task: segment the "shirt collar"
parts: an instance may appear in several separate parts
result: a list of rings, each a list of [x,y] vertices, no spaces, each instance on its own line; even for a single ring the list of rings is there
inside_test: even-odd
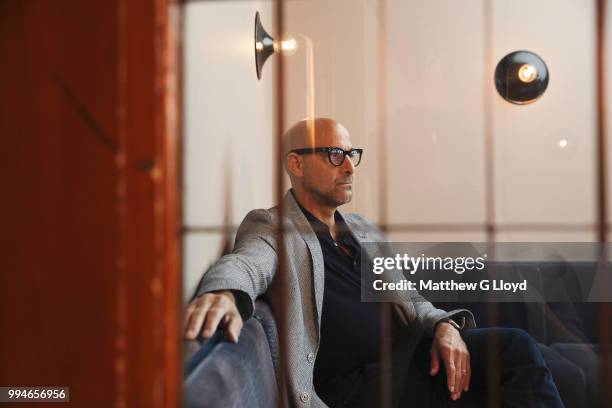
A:
[[[326,236],[331,236],[329,226],[320,220],[316,217],[304,207],[300,203],[296,198],[296,202],[300,208],[311,225],[317,237]],[[337,229],[339,236],[343,235],[347,227],[344,219],[337,209],[334,213],[334,218],[337,225]],[[291,193],[295,199],[295,194],[291,188]]]

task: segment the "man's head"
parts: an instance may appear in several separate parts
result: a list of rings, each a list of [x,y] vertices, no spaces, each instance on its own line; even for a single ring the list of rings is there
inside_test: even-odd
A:
[[[321,151],[325,148],[339,148],[345,151],[349,151],[353,148],[348,130],[333,119],[318,118],[311,120],[303,120],[297,123],[286,132],[284,137],[285,167],[290,178],[293,188],[301,194],[305,194],[319,205],[335,208],[350,201],[352,197],[353,179],[355,164],[359,163],[361,151],[353,150],[348,156],[339,150]]]

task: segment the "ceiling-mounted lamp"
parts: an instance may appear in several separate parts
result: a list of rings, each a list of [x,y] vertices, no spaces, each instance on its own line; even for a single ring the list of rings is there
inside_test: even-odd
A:
[[[298,45],[296,39],[292,37],[287,37],[277,41],[273,37],[268,34],[261,24],[259,12],[256,12],[255,21],[254,39],[255,47],[255,58],[257,78],[261,80],[261,72],[266,61],[270,56],[276,52],[279,52],[283,55],[289,56],[295,53]]]
[[[515,51],[502,58],[498,64],[495,71],[495,85],[498,92],[502,98],[511,103],[522,105],[531,103],[537,100],[545,91],[548,85],[549,79],[549,74],[548,69],[544,61],[537,55],[529,51]]]

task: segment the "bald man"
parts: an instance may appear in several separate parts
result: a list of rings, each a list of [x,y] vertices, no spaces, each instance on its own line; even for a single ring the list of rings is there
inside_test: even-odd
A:
[[[282,202],[286,226],[284,243],[287,256],[288,328],[288,393],[292,406],[327,406],[374,407],[380,404],[380,309],[378,303],[361,302],[361,274],[362,242],[384,242],[388,240],[373,223],[356,214],[343,214],[337,209],[352,199],[355,170],[361,161],[363,150],[353,147],[348,130],[333,119],[320,118],[298,122],[285,135],[284,164],[292,186]],[[445,311],[438,309],[417,294],[399,295],[392,305],[393,343],[391,382],[394,406],[445,406],[451,399],[459,406],[483,406],[487,365],[484,356],[486,329],[474,329],[474,316],[467,310]],[[196,297],[187,308],[185,337],[192,340],[200,333],[205,338],[211,337],[220,325],[224,327],[231,341],[238,342],[243,322],[252,316],[255,299],[263,295],[275,311],[279,306],[273,294],[277,281],[275,277],[278,268],[276,229],[279,222],[278,206],[267,210],[254,210],[247,215],[238,230],[233,252],[221,258],[203,277]],[[501,343],[500,363],[504,375],[512,380],[501,384],[505,406],[562,407],[559,395],[535,343],[525,332],[509,329],[497,329],[496,334]],[[469,393],[473,385],[478,390]]]

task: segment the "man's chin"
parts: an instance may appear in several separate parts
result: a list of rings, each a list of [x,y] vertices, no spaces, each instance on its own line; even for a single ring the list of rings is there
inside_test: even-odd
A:
[[[353,192],[351,187],[351,189],[347,189],[339,194],[338,193],[337,198],[338,206],[349,203],[352,199]]]
[[[326,193],[322,194],[321,193],[317,194],[319,198],[319,202],[324,203],[328,206],[334,207],[338,207],[344,204],[349,203],[352,199],[353,193],[352,188],[343,188],[337,185],[335,189]]]

